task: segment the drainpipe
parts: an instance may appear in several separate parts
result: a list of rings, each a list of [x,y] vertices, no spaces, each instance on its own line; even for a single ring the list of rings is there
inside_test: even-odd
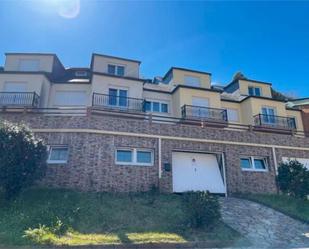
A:
[[[227,185],[226,176],[225,161],[224,153],[221,154],[222,162],[223,175],[224,181],[225,193],[225,197],[227,197]]]

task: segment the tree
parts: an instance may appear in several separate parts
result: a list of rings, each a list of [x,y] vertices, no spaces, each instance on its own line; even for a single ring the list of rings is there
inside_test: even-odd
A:
[[[6,199],[10,199],[16,196],[22,189],[30,186],[37,180],[38,180],[45,175],[47,164],[46,166],[47,152],[46,147],[43,143],[43,141],[35,137],[33,133],[24,125],[17,125],[6,122],[0,122],[0,186],[4,191]]]
[[[302,198],[306,198],[309,194],[309,170],[302,164],[296,160],[292,160],[284,163],[281,163],[278,169],[278,173],[277,180],[280,190],[284,193],[295,197]]]

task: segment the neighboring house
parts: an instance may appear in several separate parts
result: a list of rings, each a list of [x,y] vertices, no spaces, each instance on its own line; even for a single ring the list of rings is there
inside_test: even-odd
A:
[[[153,80],[140,78],[140,61],[98,54],[92,55],[90,68],[65,68],[55,54],[21,53],[7,53],[4,69],[0,71],[0,117],[15,122],[25,122],[49,145],[48,172],[42,183],[51,186],[100,191],[145,191],[156,185],[165,192],[182,192],[188,190],[208,190],[214,193],[257,192],[276,192],[275,176],[279,163],[287,158],[301,158],[309,161],[309,138],[305,136],[301,110],[292,106],[288,106],[285,100],[273,97],[270,83],[247,79],[242,76],[224,87],[212,86],[210,73],[182,68],[173,67],[162,77],[157,77]]]

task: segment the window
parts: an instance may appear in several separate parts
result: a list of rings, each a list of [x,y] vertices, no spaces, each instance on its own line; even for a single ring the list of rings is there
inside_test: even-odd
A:
[[[130,150],[117,150],[117,162],[131,163],[133,158],[132,155],[132,151]]]
[[[114,106],[127,107],[128,105],[128,101],[127,94],[128,96],[128,91],[123,89],[110,88],[109,91],[109,105]]]
[[[147,166],[152,166],[153,164],[153,150],[145,149],[129,148],[131,149],[117,149],[116,152],[116,164],[124,165],[128,165]]]
[[[155,101],[145,101],[144,105],[145,111],[151,112],[155,112],[168,113],[168,104],[166,103]]]
[[[235,122],[239,122],[239,114],[237,109],[228,109],[230,108],[226,109],[227,111],[227,113],[228,121]]]
[[[276,122],[275,116],[276,112],[276,109],[271,107],[262,107],[262,122],[265,124],[275,124]]]
[[[85,91],[56,91],[55,96],[54,105],[61,106],[85,106],[87,103],[87,96]]]
[[[56,145],[58,146],[50,146],[49,149],[49,154],[48,158],[47,163],[52,164],[63,164],[67,163],[68,159],[68,146],[60,146]]]
[[[5,82],[4,87],[4,91],[7,92],[27,92],[27,83],[23,82]]]
[[[87,71],[76,71],[75,74],[75,76],[80,77],[86,77],[87,75]]]
[[[261,89],[259,87],[255,87],[249,86],[248,89],[249,95],[252,96],[261,96]]]
[[[260,157],[256,157],[250,156],[252,157],[243,157],[240,159],[241,165],[242,170],[247,171],[253,170],[251,171],[267,171],[267,162],[266,158]]]
[[[124,76],[125,72],[125,67],[120,65],[116,65],[108,64],[108,66],[107,70],[108,74],[116,75],[120,76]]]
[[[184,81],[185,85],[190,86],[196,87],[200,87],[201,86],[200,79],[199,77],[189,76],[184,76]]]
[[[151,151],[143,151],[137,150],[137,163],[144,163],[151,164],[152,162],[152,155]]]
[[[33,59],[22,59],[20,60],[19,61],[19,70],[22,71],[39,71],[39,60]]]

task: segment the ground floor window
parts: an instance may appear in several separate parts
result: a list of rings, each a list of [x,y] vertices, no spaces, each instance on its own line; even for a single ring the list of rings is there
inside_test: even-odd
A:
[[[150,166],[154,165],[153,164],[153,158],[154,158],[153,154],[153,150],[148,149],[130,148],[118,148],[120,149],[116,149],[116,153],[115,158],[116,164],[127,165]]]
[[[68,146],[66,145],[52,145],[48,146],[48,158],[47,163],[50,164],[63,164],[67,163],[68,159]]]
[[[265,157],[261,157],[249,156],[247,157],[241,157],[240,160],[240,165],[242,169],[242,170],[246,171],[267,171],[267,160]]]

